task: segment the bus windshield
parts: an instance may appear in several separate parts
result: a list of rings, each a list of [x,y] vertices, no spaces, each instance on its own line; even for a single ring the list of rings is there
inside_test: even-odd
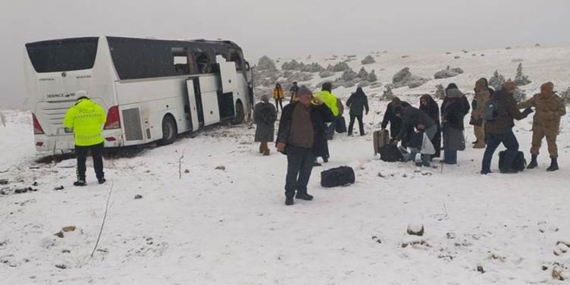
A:
[[[55,40],[38,42],[26,44],[27,52],[34,68],[38,73],[72,71],[76,70],[91,69],[95,61],[97,51],[98,41],[98,37],[91,37],[87,38],[77,38],[61,40]]]

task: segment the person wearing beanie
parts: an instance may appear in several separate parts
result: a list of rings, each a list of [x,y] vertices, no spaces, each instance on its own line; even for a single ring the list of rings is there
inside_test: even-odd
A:
[[[268,142],[274,142],[274,128],[275,122],[277,118],[277,113],[276,109],[273,105],[269,103],[269,99],[267,95],[263,95],[261,98],[261,102],[257,103],[254,108],[253,118],[256,125],[255,138],[254,137],[255,142],[260,142],[259,152],[265,156],[267,156],[270,154],[270,150],[268,146]]]
[[[95,171],[99,184],[107,182],[104,176],[102,155],[104,147],[104,139],[102,133],[103,126],[106,120],[105,110],[102,107],[88,98],[86,91],[79,91],[75,93],[78,98],[75,104],[68,109],[63,120],[63,126],[68,130],[72,131],[74,136],[75,152],[77,156],[77,181],[73,183],[76,186],[86,186],[86,160],[88,152],[90,151],[93,159],[93,163]]]
[[[557,136],[559,132],[561,117],[566,114],[566,109],[565,104],[562,98],[555,94],[553,82],[547,82],[542,85],[540,93],[536,94],[528,100],[518,104],[519,109],[531,107],[535,107],[536,112],[533,118],[533,124],[532,129],[533,133],[532,140],[532,145],[530,151],[532,159],[526,169],[532,169],[538,167],[537,159],[543,138],[546,137],[551,163],[546,171],[555,171],[559,169],[557,161],[558,155],[558,150],[556,142]]]
[[[310,178],[315,159],[315,155],[322,152],[327,143],[325,135],[325,122],[331,122],[334,118],[329,108],[319,99],[313,96],[311,91],[302,85],[297,92],[298,101],[290,103],[284,107],[280,120],[276,144],[277,151],[286,154],[288,163],[285,186],[285,205],[294,205],[294,198],[309,201],[313,199],[313,196],[308,194],[307,186]]]
[[[495,120],[485,122],[485,135],[487,143],[482,162],[481,174],[486,174],[491,173],[490,167],[493,155],[498,146],[502,143],[507,148],[504,160],[504,164],[500,166],[500,173],[515,173],[519,172],[511,167],[515,159],[519,148],[519,144],[515,135],[512,130],[514,126],[514,119],[519,120],[526,118],[533,111],[530,107],[521,112],[517,109],[517,104],[513,96],[513,92],[517,88],[514,82],[508,81],[502,85],[501,90],[496,92],[492,100],[496,100],[498,107],[496,112],[498,116]]]

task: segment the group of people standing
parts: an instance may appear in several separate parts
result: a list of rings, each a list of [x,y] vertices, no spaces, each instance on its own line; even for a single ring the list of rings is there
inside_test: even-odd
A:
[[[519,144],[513,131],[514,121],[524,119],[536,109],[534,117],[531,153],[531,160],[527,168],[532,169],[538,166],[537,160],[542,140],[546,136],[551,163],[546,171],[558,171],[556,139],[560,125],[560,118],[566,114],[565,104],[561,97],[555,94],[553,85],[550,81],[541,86],[541,91],[530,99],[517,104],[513,95],[517,85],[509,81],[503,84],[499,92],[490,88],[486,79],[482,78],[475,82],[473,99],[470,103],[464,93],[453,82],[446,87],[443,101],[440,106],[430,95],[420,96],[419,109],[395,96],[387,106],[381,126],[384,131],[390,124],[390,133],[392,144],[400,142],[402,147],[411,149],[407,159],[415,162],[417,166],[429,167],[434,158],[443,156],[441,161],[446,164],[457,164],[457,153],[466,149],[465,136],[465,117],[470,114],[469,124],[473,125],[475,140],[472,144],[475,149],[485,149],[480,174],[491,173],[491,162],[493,154],[501,143],[506,147],[505,162],[499,169],[501,173],[517,173],[511,166],[519,150]],[[282,111],[276,143],[277,151],[287,155],[288,164],[285,189],[286,205],[294,205],[294,198],[312,201],[313,197],[307,193],[307,184],[314,166],[318,166],[317,157],[321,157],[326,163],[330,156],[327,140],[334,134],[337,124],[343,115],[344,107],[341,100],[332,94],[332,84],[327,82],[322,85],[321,91],[314,94],[307,88],[294,83],[290,90],[291,94],[290,105],[282,106],[284,95],[282,87],[278,83],[273,91],[275,106],[270,103],[268,96],[263,96],[261,102],[254,107],[254,120],[257,125],[255,140],[261,142],[259,151],[264,155],[269,155],[268,142],[273,142],[274,126],[280,106]],[[360,136],[365,135],[362,117],[369,112],[368,100],[362,88],[358,88],[348,99],[346,105],[350,110],[349,136],[353,135],[354,122],[358,120]],[[432,154],[421,153],[421,161],[416,162],[416,155],[421,152],[421,142],[424,136],[429,139],[435,150]],[[488,115],[490,109],[494,116]]]
[[[495,91],[488,86],[488,81],[484,78],[480,78],[475,85],[475,94],[470,106],[466,97],[454,83],[449,84],[445,90],[445,96],[440,108],[430,95],[424,95],[420,97],[420,109],[416,108],[396,97],[388,105],[381,126],[384,130],[390,123],[391,137],[394,142],[401,141],[401,145],[406,148],[410,147],[411,153],[408,159],[414,161],[417,154],[420,150],[417,145],[409,145],[414,138],[424,134],[429,138],[435,149],[434,155],[422,154],[422,162],[415,162],[419,166],[430,166],[430,161],[435,157],[440,157],[440,150],[443,146],[443,163],[450,164],[457,164],[457,152],[465,149],[464,128],[464,119],[472,108],[469,124],[474,125],[474,134],[476,139],[473,143],[473,148],[480,149],[485,148],[480,174],[486,174],[491,173],[491,163],[493,154],[501,143],[506,147],[504,162],[500,168],[500,173],[518,173],[512,166],[519,150],[519,145],[516,137],[512,130],[514,126],[514,120],[520,120],[525,118],[534,111],[531,107],[536,109],[532,128],[533,134],[531,152],[531,161],[526,168],[531,169],[538,167],[537,159],[542,139],[546,136],[551,162],[546,171],[555,171],[559,169],[557,161],[558,154],[556,140],[560,125],[560,118],[566,114],[565,104],[562,98],[554,93],[554,83],[548,82],[541,86],[541,91],[530,99],[517,104],[513,94],[517,87],[515,83],[510,81],[504,83],[499,91]],[[490,116],[485,113],[493,112]]]
[[[323,83],[320,91],[313,94],[306,86],[298,86],[295,81],[290,89],[291,94],[290,103],[283,107],[284,90],[280,84],[276,84],[272,94],[275,101],[275,106],[269,102],[269,96],[262,96],[261,101],[254,108],[254,121],[257,126],[255,134],[255,141],[260,143],[259,152],[265,155],[269,155],[268,143],[273,141],[274,131],[274,126],[280,106],[282,111],[276,142],[277,151],[287,155],[288,165],[285,190],[286,204],[291,206],[294,202],[293,198],[311,200],[312,196],[307,193],[307,184],[313,167],[321,164],[316,160],[320,156],[325,163],[331,158],[327,142],[334,137],[335,132],[346,132],[343,115],[345,107],[341,100],[332,93],[332,82]],[[358,121],[361,136],[365,135],[362,117],[364,113],[368,114],[369,110],[368,101],[366,95],[361,88],[357,88],[356,92],[352,94],[346,102],[350,115],[350,121],[347,135],[352,136],[355,121]]]

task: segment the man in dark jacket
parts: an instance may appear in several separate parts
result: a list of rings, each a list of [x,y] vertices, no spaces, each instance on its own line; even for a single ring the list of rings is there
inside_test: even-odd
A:
[[[315,153],[321,153],[323,148],[326,144],[324,123],[333,121],[333,116],[330,110],[322,101],[317,98],[313,98],[311,91],[302,85],[297,92],[298,97],[298,101],[285,106],[280,121],[276,146],[278,151],[286,154],[288,163],[285,188],[286,205],[294,205],[294,198],[310,201],[314,196],[307,194],[307,187],[315,160]]]
[[[403,137],[408,135],[409,129],[414,128],[418,131],[415,135],[422,136],[424,132],[430,141],[432,140],[437,130],[437,126],[433,119],[432,119],[424,112],[416,108],[412,107],[403,108],[402,106],[397,106],[394,111],[397,116],[402,118],[402,125],[399,133],[393,140],[397,142]],[[411,151],[409,159],[410,160],[415,162],[415,157],[421,150],[421,142],[419,146],[414,145],[410,147]],[[422,165],[428,167],[430,166],[431,154],[422,154],[422,163],[416,163],[416,165],[421,166]]]
[[[366,110],[366,116],[369,112],[369,107],[367,98],[361,87],[358,87],[355,94],[354,92],[347,101],[346,104],[350,109],[350,121],[348,131],[348,136],[352,136],[353,127],[355,118],[358,120],[360,133],[361,136],[365,136],[362,118],[364,109]]]
[[[519,146],[517,139],[512,130],[514,126],[514,119],[519,120],[526,118],[529,114],[533,112],[529,107],[522,112],[518,110],[516,101],[513,96],[513,92],[516,88],[515,82],[507,81],[502,86],[501,90],[495,93],[494,98],[497,100],[498,108],[496,112],[498,116],[495,120],[485,122],[485,128],[487,144],[482,163],[481,175],[491,173],[490,166],[493,154],[501,142],[507,148],[504,160],[504,167],[499,171],[502,173],[515,173],[519,172],[511,167],[511,166],[518,152]]]
[[[408,102],[402,101],[397,97],[394,97],[391,102],[387,106],[381,125],[382,130],[385,130],[389,122],[390,124],[390,135],[393,140],[396,135],[400,132],[402,119],[395,115],[394,110],[396,106],[401,106],[405,108],[412,106]],[[402,138],[402,145],[407,147],[407,136]]]

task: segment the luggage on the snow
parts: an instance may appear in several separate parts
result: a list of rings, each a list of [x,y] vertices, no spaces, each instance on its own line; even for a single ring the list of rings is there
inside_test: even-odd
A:
[[[386,144],[380,148],[379,150],[380,156],[381,161],[392,162],[402,161],[403,159],[403,155],[401,151],[396,145],[390,144]]]
[[[513,162],[511,166],[512,169],[519,171],[523,171],[526,167],[527,164],[525,159],[524,154],[522,151],[518,151]],[[504,169],[508,168],[504,165],[505,163],[504,159],[506,154],[506,150],[499,152],[499,169]]]
[[[389,143],[390,138],[389,131],[387,130],[378,130],[373,132],[373,140],[374,154],[380,153],[380,148]]]
[[[331,187],[342,186],[355,183],[355,174],[352,168],[347,166],[340,166],[340,167],[329,169],[321,172],[321,187]]]
[[[335,128],[337,133],[342,133],[347,132],[347,128],[345,119],[343,116],[339,116],[336,120],[335,124],[336,122]]]

